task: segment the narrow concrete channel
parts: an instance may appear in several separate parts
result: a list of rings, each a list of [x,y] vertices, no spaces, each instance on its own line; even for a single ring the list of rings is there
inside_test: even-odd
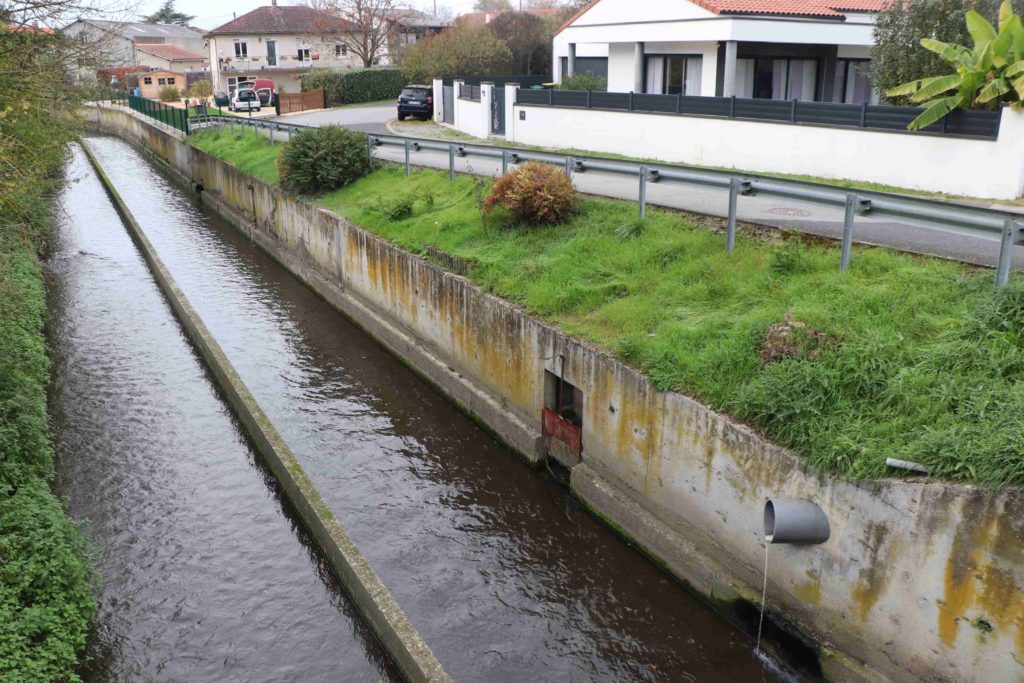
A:
[[[90,146],[182,289],[302,464],[328,504],[354,538],[436,656],[455,680],[666,680],[737,681],[774,680],[753,655],[749,637],[712,612],[578,506],[553,478],[534,472],[233,229],[210,212],[123,141],[98,137],[89,139]],[[131,327],[117,336],[134,339],[136,326],[148,326],[141,338],[172,336],[184,345],[174,324],[151,324],[120,309],[140,306],[137,292],[123,286],[107,307],[127,316]],[[268,609],[294,603],[301,585],[281,595],[275,582],[273,592],[252,590],[249,597]],[[180,421],[172,432],[189,441],[202,461],[212,446]],[[179,490],[168,504],[165,515],[192,513],[193,502]],[[214,474],[195,473],[187,488],[223,485]],[[309,613],[302,629],[321,640],[318,618]],[[258,631],[267,638],[289,633],[287,625]],[[254,562],[280,562],[261,545]],[[238,459],[251,470],[251,454],[242,446]],[[192,413],[203,411],[197,399],[179,407]],[[229,502],[216,510],[216,516],[237,514]],[[366,647],[361,660],[370,667],[375,655]],[[71,491],[78,485],[76,472],[66,472]],[[159,441],[164,433],[156,427],[146,437]],[[222,405],[205,407],[227,419]],[[360,680],[337,671],[330,678]],[[104,614],[117,622],[117,611],[109,608]],[[197,656],[208,647],[192,643]],[[131,245],[119,224],[119,238]],[[253,628],[239,616],[239,628]]]
[[[262,468],[187,341],[81,149],[74,145],[67,171],[69,181],[56,210],[58,229],[49,262],[51,315],[49,333],[55,378],[50,402],[57,457],[57,486],[75,518],[83,520],[95,552],[99,578],[99,627],[90,642],[86,681],[236,681],[401,680],[279,495],[272,476]]]

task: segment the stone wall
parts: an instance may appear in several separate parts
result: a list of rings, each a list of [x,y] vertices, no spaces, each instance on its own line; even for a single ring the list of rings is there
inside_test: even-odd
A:
[[[102,109],[88,114],[104,128],[146,146],[203,191],[203,195],[287,267],[533,463],[543,456],[540,429],[546,370],[583,391],[582,461],[571,470],[571,488],[594,512],[628,536],[675,575],[718,604],[759,603],[764,551],[761,516],[766,498],[806,498],[819,504],[831,520],[832,538],[820,547],[773,546],[770,555],[767,606],[769,618],[814,640],[825,675],[840,680],[1009,681],[1024,678],[1024,506],[1017,491],[992,492],[968,486],[896,481],[855,483],[810,471],[801,458],[769,442],[752,430],[678,393],[656,391],[645,376],[600,350],[565,335],[458,276],[446,272],[327,211],[288,196],[122,110]]]

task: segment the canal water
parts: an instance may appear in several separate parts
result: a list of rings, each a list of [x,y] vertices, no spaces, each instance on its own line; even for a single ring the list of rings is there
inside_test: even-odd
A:
[[[58,228],[47,265],[51,311],[49,335],[55,375],[49,405],[57,459],[57,487],[92,542],[98,574],[99,625],[89,644],[86,681],[253,681],[400,680],[391,664],[282,501],[268,472],[255,463],[254,455],[184,335],[80,148],[74,146],[56,213]]]
[[[448,672],[458,681],[639,681],[774,681],[754,655],[751,639],[715,614],[581,508],[558,482],[529,468],[350,323],[120,139],[97,137],[87,140],[182,289],[313,480]],[[211,421],[210,412],[227,419],[222,405],[179,404],[178,376],[170,375],[161,391],[165,399],[149,418],[177,424],[172,431],[193,447],[186,459],[204,460],[219,439],[196,433],[182,414]],[[138,525],[159,524],[164,515],[193,514],[191,493],[159,490],[139,510],[133,500],[125,503]],[[147,323],[139,313],[119,335],[127,348],[148,347],[167,336],[182,340],[173,324]],[[326,594],[322,579],[315,589],[265,580],[250,591],[266,605],[295,602],[302,591]],[[114,299],[92,304],[125,316],[124,307],[148,307],[127,288],[103,287]],[[205,473],[193,462],[189,488],[226,486],[215,473]],[[275,550],[261,543],[241,562],[280,563]],[[197,640],[161,643],[200,656],[213,646]],[[231,427],[241,469],[253,470],[252,456]],[[119,464],[143,481],[150,472],[134,455]],[[105,388],[111,411],[133,398],[116,387]],[[164,440],[161,425],[145,429],[144,440]],[[215,515],[239,513],[233,501],[226,499]],[[181,583],[169,564],[158,581]],[[214,579],[231,573],[232,562],[218,563]],[[361,655],[372,668],[376,653],[367,645]],[[232,626],[248,634],[253,625],[241,618]],[[213,603],[208,619],[226,618]],[[106,609],[104,615],[120,623],[116,609]],[[83,407],[80,419],[92,421],[90,408]],[[68,478],[72,497],[78,481]],[[153,552],[133,545],[133,553]],[[336,608],[333,622],[344,623]]]

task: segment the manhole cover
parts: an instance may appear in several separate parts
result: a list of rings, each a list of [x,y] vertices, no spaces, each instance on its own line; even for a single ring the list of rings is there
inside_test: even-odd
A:
[[[780,207],[768,209],[768,213],[790,217],[807,217],[813,215],[808,211],[799,209]]]

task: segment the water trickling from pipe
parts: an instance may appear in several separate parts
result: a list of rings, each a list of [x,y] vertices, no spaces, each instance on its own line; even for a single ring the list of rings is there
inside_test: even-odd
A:
[[[768,555],[770,544],[765,542],[765,556],[763,581],[761,607],[760,612],[756,644],[755,650],[755,654],[761,654],[760,646],[762,634],[765,608],[766,602],[767,578],[768,564]]]

